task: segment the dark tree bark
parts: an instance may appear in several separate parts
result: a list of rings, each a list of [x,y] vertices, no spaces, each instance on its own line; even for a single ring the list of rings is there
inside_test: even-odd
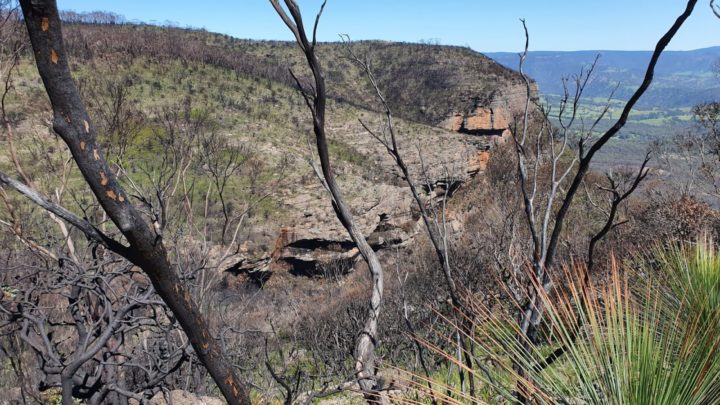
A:
[[[519,141],[516,134],[515,140],[518,159],[518,176],[520,180],[526,214],[534,248],[532,261],[534,282],[530,287],[527,300],[519,314],[518,344],[524,351],[529,352],[529,347],[534,344],[543,314],[543,308],[538,298],[540,289],[548,292],[552,287],[552,281],[548,271],[552,268],[565,221],[577,193],[590,169],[593,158],[625,125],[633,108],[649,87],[653,80],[655,69],[661,55],[669,43],[692,13],[698,0],[688,0],[684,9],[672,25],[658,41],[646,69],[643,81],[629,99],[615,123],[599,137],[591,139],[592,133],[582,137],[578,144],[578,154],[569,169],[556,180],[557,158],[563,153],[555,154],[552,136],[550,144],[553,160],[552,167],[553,173],[552,186],[548,193],[549,201],[539,231],[535,217],[533,198],[537,187],[528,185],[527,167],[524,160],[525,152],[524,142],[528,131],[528,117],[530,102],[530,83],[522,68],[528,49],[528,33],[523,21],[526,37],[525,50],[520,59],[520,72],[526,84],[527,94],[521,137]],[[609,220],[599,234],[592,238],[589,254],[591,258],[595,244],[612,228],[617,207],[627,196],[616,194],[612,212]],[[560,184],[577,162],[577,168],[571,178],[567,191],[560,201],[560,207],[556,213],[552,214],[552,202],[557,198]],[[560,117],[563,136],[563,152],[568,141],[567,132],[575,118],[575,109],[587,81],[587,77],[583,82],[578,84],[578,91],[575,95],[571,121],[566,126]],[[526,403],[530,400],[521,386],[529,381],[519,383],[516,395],[517,402]],[[643,178],[644,164],[635,184],[630,190],[631,194]],[[526,370],[518,365],[513,365],[521,377],[527,377]],[[562,109],[558,117],[563,116]]]
[[[646,69],[644,78],[640,86],[630,98],[623,109],[621,115],[611,128],[606,131],[601,137],[588,148],[583,141],[580,145],[580,157],[578,169],[570,185],[560,208],[555,216],[555,223],[544,263],[544,268],[550,268],[554,262],[555,255],[566,216],[577,192],[585,176],[589,170],[592,160],[597,152],[624,127],[634,106],[647,90],[652,82],[657,63],[661,55],[672,39],[692,13],[698,0],[689,0],[683,12],[676,20],[670,28],[659,40]]]
[[[157,292],[172,310],[189,339],[200,360],[205,366],[224,396],[230,404],[250,404],[248,390],[235,374],[233,367],[225,358],[217,341],[212,338],[209,328],[187,288],[183,285],[170,262],[162,239],[146,222],[132,204],[103,155],[96,138],[96,133],[73,81],[64,47],[59,15],[56,0],[20,0],[21,5],[39,72],[50,100],[54,114],[53,128],[68,146],[80,171],[100,204],[126,239],[129,246],[118,252],[145,271],[152,282]]]

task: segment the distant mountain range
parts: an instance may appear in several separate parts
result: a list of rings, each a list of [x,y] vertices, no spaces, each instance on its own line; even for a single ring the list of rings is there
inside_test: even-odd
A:
[[[692,107],[703,102],[720,101],[720,46],[689,51],[668,51],[663,54],[656,68],[653,84],[636,105],[627,124],[605,153],[610,160],[625,160],[629,150],[635,150],[634,155],[641,156],[648,142],[684,131],[693,124]],[[537,82],[541,97],[557,112],[558,102],[563,93],[562,78],[577,75],[583,69],[587,70],[599,54],[598,62],[580,103],[578,115],[584,122],[594,121],[603,110],[609,96],[617,86],[609,111],[596,129],[603,130],[612,125],[628,99],[641,83],[648,63],[652,55],[651,51],[600,51],[544,51],[530,52],[523,70]],[[517,70],[519,59],[518,53],[502,52],[485,54],[505,66]],[[574,93],[574,88],[570,88],[570,93]]]
[[[619,82],[620,86],[615,94],[615,98],[625,101],[641,82],[652,51],[574,51],[568,52],[538,51],[529,53],[524,69],[538,84],[542,95],[562,95],[562,85],[561,78],[576,74],[591,64],[596,56],[600,55],[591,84],[587,88],[587,96],[591,98],[599,97],[606,98]],[[654,84],[638,104],[639,108],[658,108],[663,109],[689,107],[701,102],[720,99],[720,78],[717,66],[720,60],[720,46],[689,51],[666,51],[662,56],[657,66]],[[485,54],[511,69],[518,69],[518,53],[500,52]]]

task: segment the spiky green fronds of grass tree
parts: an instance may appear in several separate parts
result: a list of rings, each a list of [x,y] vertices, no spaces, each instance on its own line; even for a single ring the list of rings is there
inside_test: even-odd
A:
[[[705,321],[717,320],[720,312],[720,252],[714,247],[712,241],[703,240],[694,245],[681,245],[659,250],[654,254],[662,277],[660,281],[666,283],[671,292],[670,297],[677,299],[677,305],[700,317]]]
[[[684,246],[651,252],[651,259],[631,267],[613,263],[608,276],[599,282],[589,281],[582,266],[567,267],[564,272],[566,284],[551,294],[543,294],[541,298],[547,309],[547,327],[543,333],[543,344],[533,344],[530,353],[523,351],[517,339],[516,321],[502,312],[491,310],[477,301],[474,335],[469,337],[474,343],[473,353],[481,367],[470,370],[483,384],[480,398],[470,398],[456,380],[447,376],[429,378],[407,373],[407,382],[412,388],[414,401],[454,403],[516,403],[518,397],[540,404],[720,404],[720,356],[719,321],[720,255],[706,242],[692,246]],[[422,340],[429,350],[442,357],[456,369],[465,367],[456,354]],[[515,371],[514,363],[527,372],[522,376]],[[402,394],[404,403],[408,401],[407,392]],[[447,338],[449,347],[453,338],[451,333]]]

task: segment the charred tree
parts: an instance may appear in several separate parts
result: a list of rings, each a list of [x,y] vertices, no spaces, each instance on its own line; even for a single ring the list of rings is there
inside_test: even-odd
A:
[[[212,336],[209,326],[187,288],[181,281],[170,261],[161,235],[145,221],[141,214],[133,205],[104,156],[97,139],[96,131],[81,99],[71,75],[63,41],[59,12],[55,0],[21,0],[21,7],[40,75],[45,86],[54,113],[53,129],[67,145],[79,169],[98,202],[125,238],[126,244],[109,237],[88,222],[46,199],[26,185],[16,181],[5,175],[0,176],[0,182],[17,190],[36,203],[74,225],[90,239],[102,244],[139,267],[148,275],[156,291],[176,316],[198,357],[210,374],[229,403],[234,404],[250,404],[249,391],[236,375],[233,367],[226,359],[219,344]]]

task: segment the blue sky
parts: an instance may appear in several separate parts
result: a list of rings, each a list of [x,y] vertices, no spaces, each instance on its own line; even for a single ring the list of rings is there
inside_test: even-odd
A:
[[[377,39],[416,42],[423,40],[438,40],[441,44],[468,46],[478,51],[519,51],[524,41],[519,18],[525,18],[531,33],[531,50],[649,50],[685,7],[685,1],[677,0],[442,0],[329,0],[318,32],[322,41],[336,41],[339,34],[348,34],[353,39]],[[104,10],[116,12],[131,20],[164,22],[171,21],[181,26],[192,26],[241,38],[290,40],[291,36],[266,0],[57,0],[61,9],[80,11]],[[687,50],[720,45],[720,20],[713,15],[706,0],[700,0],[693,15],[670,45],[668,49]],[[312,20],[322,0],[298,0],[307,20]]]

